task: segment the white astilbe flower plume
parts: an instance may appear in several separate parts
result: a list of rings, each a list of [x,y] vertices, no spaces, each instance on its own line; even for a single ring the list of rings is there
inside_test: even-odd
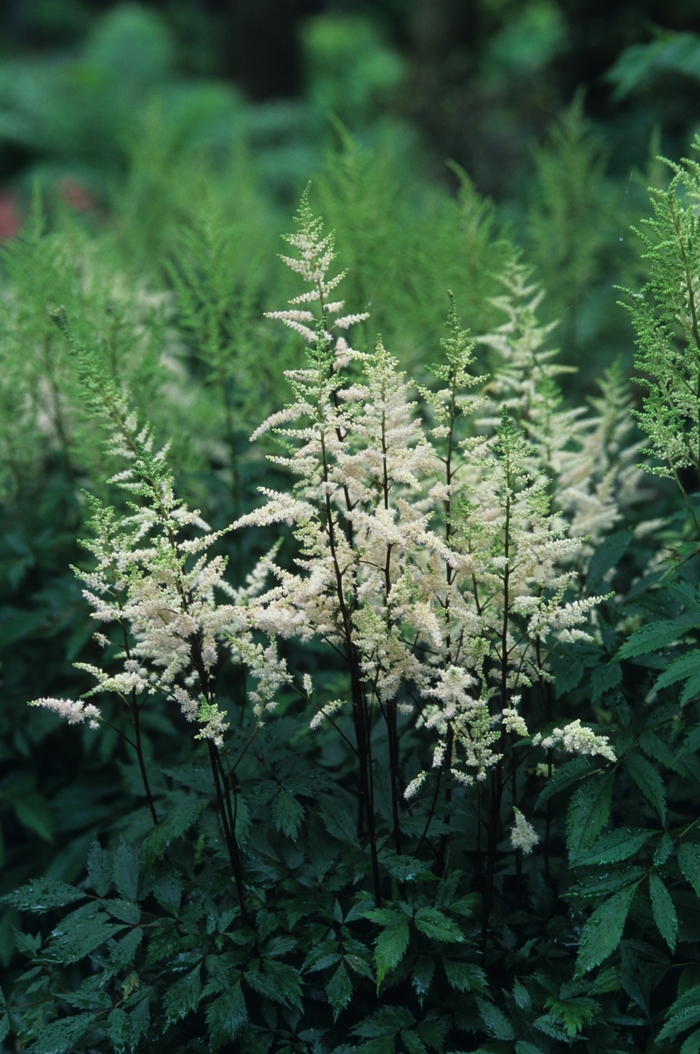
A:
[[[529,438],[529,469],[553,481],[553,509],[565,518],[570,536],[582,539],[576,562],[585,570],[593,551],[620,519],[622,508],[645,497],[641,487],[642,472],[637,466],[640,444],[632,441],[634,422],[630,411],[634,403],[618,364],[607,370],[600,385],[602,395],[590,400],[594,414],[586,413],[585,408],[565,409],[556,378],[575,369],[555,363],[556,350],[545,346],[553,326],[540,325],[536,313],[543,294],[530,280],[529,271],[514,256],[501,278],[507,292],[493,301],[507,316],[507,321],[494,332],[478,339],[499,356],[498,368],[486,389],[488,400],[480,421],[481,427],[494,428],[504,407]]]
[[[474,392],[473,343],[462,329],[452,301],[444,347],[446,363],[435,370],[440,390],[419,389],[431,417],[425,424],[419,417],[410,385],[380,339],[372,354],[336,350],[325,319],[330,312],[326,274],[332,260],[332,239],[321,237],[320,221],[313,218],[305,196],[297,221],[301,232],[289,238],[300,259],[285,262],[315,288],[295,302],[321,305],[325,313],[307,333],[307,365],[288,374],[294,401],[258,428],[281,436],[285,453],[271,459],[298,479],[291,495],[263,490],[264,505],[236,522],[237,529],[283,521],[293,524],[299,548],[294,570],[267,564],[274,580],[269,589],[245,603],[250,626],[273,637],[322,638],[346,657],[350,674],[349,703],[360,748],[373,721],[366,708],[376,706],[388,724],[390,752],[399,714],[414,714],[405,693],[423,698],[419,723],[435,737],[432,767],[449,771],[466,786],[484,779],[502,759],[506,738],[527,736],[527,723],[517,708],[521,689],[547,678],[547,659],[559,642],[590,638],[585,628],[591,607],[601,598],[568,599],[576,574],[569,568],[582,547],[580,539],[570,536],[563,518],[551,512],[542,452],[546,429],[525,438],[505,410],[492,436],[474,436],[466,422],[491,397]],[[520,358],[526,360],[544,339],[543,330],[530,328]],[[524,387],[536,394],[553,371],[544,370]],[[339,704],[318,702],[314,728]],[[409,797],[418,791],[425,776],[418,776],[406,790]],[[534,319],[533,290],[521,289]],[[393,785],[398,787],[397,761],[391,760]],[[514,406],[525,398],[519,389],[513,393]],[[515,322],[502,335],[505,349]],[[299,314],[289,315],[288,324],[301,324]]]
[[[536,844],[541,840],[532,826],[525,818],[523,814],[518,808],[514,807],[515,822],[511,830],[511,843],[514,849],[519,849],[526,855],[530,853]]]

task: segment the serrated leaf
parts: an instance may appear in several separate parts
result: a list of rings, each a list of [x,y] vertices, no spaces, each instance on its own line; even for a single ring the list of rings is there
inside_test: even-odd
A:
[[[320,801],[319,806],[322,821],[328,832],[340,842],[354,845],[358,845],[356,820],[352,811],[346,803],[326,794]]]
[[[594,770],[588,758],[583,756],[574,758],[555,769],[539,796],[535,804],[535,809],[539,808],[546,800],[591,774]]]
[[[380,862],[391,877],[401,882],[409,882],[428,877],[432,874],[425,865],[415,857],[407,854],[400,856],[392,851],[384,850],[380,857]]]
[[[625,828],[619,828],[600,837],[580,855],[571,854],[571,862],[573,866],[582,865],[589,866],[623,861],[632,857],[638,852],[654,833],[653,830]]]
[[[589,780],[574,792],[569,807],[567,817],[567,846],[571,854],[578,855],[594,841],[609,820],[611,808],[613,779],[611,772],[601,778]]]
[[[554,676],[556,695],[558,699],[577,686],[583,678],[585,671],[585,666],[579,659],[557,656],[551,663],[551,671]]]
[[[428,907],[421,907],[415,914],[414,920],[417,929],[433,940],[455,943],[460,943],[464,941],[464,936],[455,922],[436,909]]]
[[[589,591],[595,591],[603,576],[616,565],[627,550],[633,537],[632,529],[624,529],[610,534],[596,550],[590,559],[587,572],[587,587]]]
[[[273,799],[272,806],[272,818],[276,828],[295,842],[304,818],[304,809],[298,800],[282,788]]]
[[[117,1007],[112,1010],[107,1019],[107,1033],[110,1043],[116,1054],[123,1054],[131,1046],[130,1041],[129,1017],[121,1007]]]
[[[616,894],[602,904],[585,923],[582,933],[574,976],[579,977],[605,960],[618,946],[622,938],[625,922],[638,884],[637,882]]]
[[[623,763],[627,772],[647,800],[655,809],[662,823],[666,820],[666,798],[663,780],[651,763],[636,750],[630,750],[623,756]]]
[[[700,653],[695,650],[687,654],[681,656],[672,662],[667,668],[659,677],[653,686],[653,690],[657,691],[687,678],[691,676],[700,674]]]
[[[677,640],[690,630],[697,627],[697,619],[685,615],[676,619],[659,621],[647,624],[638,629],[620,649],[617,658],[631,658],[661,649]]]
[[[154,884],[152,889],[153,895],[160,905],[167,911],[175,917],[178,917],[183,890],[183,884],[181,878],[170,871],[160,877]]]
[[[622,670],[620,665],[616,663],[612,663],[595,668],[591,676],[592,697],[592,701],[595,702],[601,698],[606,692],[615,688],[621,683],[622,677]]]
[[[421,1038],[417,1032],[413,1030],[401,1030],[400,1037],[409,1054],[427,1054],[427,1049]]]
[[[679,1054],[699,1054],[700,1050],[700,1030],[697,1030],[689,1035],[682,1044]]]
[[[664,832],[654,853],[653,862],[655,867],[660,867],[667,862],[673,850],[674,844],[673,840],[668,832]]]
[[[140,921],[141,914],[141,910],[138,904],[125,900],[115,898],[103,901],[103,906],[109,913],[113,917],[130,924],[135,925]]]
[[[113,862],[113,876],[116,889],[127,901],[134,901],[138,896],[139,873],[140,862],[138,851],[123,840],[121,840],[114,853]]]
[[[375,942],[374,958],[377,978],[377,985],[379,986],[388,973],[396,967],[402,959],[408,945],[409,935],[408,920],[403,920],[385,928],[379,935]]]
[[[333,1010],[333,1017],[335,1022],[344,1008],[348,1005],[352,997],[352,982],[342,961],[328,982],[326,987],[326,991]]]
[[[693,843],[683,843],[678,850],[678,862],[683,874],[692,887],[697,896],[700,897],[700,845]]]
[[[111,962],[118,967],[123,968],[132,962],[139,944],[143,937],[143,929],[136,927],[118,941],[110,951],[109,957]]]
[[[258,993],[275,1002],[301,1007],[301,978],[298,970],[289,965],[265,959],[263,963],[263,971],[250,971],[245,974],[245,981]]]
[[[142,854],[144,866],[149,868],[157,858],[162,857],[172,841],[186,832],[197,820],[206,806],[206,801],[201,799],[191,799],[178,805],[150,832],[143,845]]]
[[[366,1039],[378,1038],[396,1033],[404,1029],[408,1029],[415,1025],[415,1019],[412,1013],[404,1007],[391,1005],[382,1007],[360,1022],[352,1029],[352,1033]]]
[[[512,1024],[502,1011],[493,1004],[477,996],[476,999],[480,1015],[484,1023],[487,1032],[496,1039],[513,1041],[516,1035]]]
[[[657,1037],[656,1042],[658,1043],[668,1039],[674,1039],[682,1032],[689,1028],[694,1027],[700,1023],[700,1002],[696,1002],[695,1005],[686,1006],[677,1012],[673,1013],[673,1008],[671,1008],[671,1015]]]
[[[43,913],[86,898],[85,892],[56,879],[40,878],[31,881],[27,884],[0,898],[2,902],[7,903],[21,911],[29,911]]]
[[[89,880],[92,888],[98,896],[102,897],[106,896],[112,886],[112,862],[110,853],[102,848],[96,840],[90,847],[87,864]]]
[[[666,887],[657,874],[652,873],[649,878],[649,887],[653,918],[659,931],[673,954],[676,945],[678,930],[678,920],[674,904]]]
[[[640,881],[647,873],[645,868],[626,868],[626,869],[601,876],[595,875],[570,887],[567,893],[567,898],[594,899],[611,895],[634,881]]]
[[[591,1023],[600,1007],[594,1000],[586,997],[581,997],[564,1000],[554,997],[548,997],[544,1004],[550,1008],[550,1014],[553,1020],[562,1023],[570,1043],[574,1040],[582,1028]]]
[[[544,1054],[542,1049],[527,1041],[521,1040],[517,1040],[515,1047],[516,1054]]]
[[[460,991],[484,991],[488,988],[486,976],[482,968],[473,964],[443,959],[442,963],[449,983],[452,987]]]
[[[169,1026],[196,1009],[200,1001],[202,989],[201,976],[201,963],[198,963],[195,967],[166,991],[163,997],[163,1004],[166,1015],[166,1021]]]
[[[89,914],[80,915],[76,912],[71,913],[55,928],[45,950],[46,954],[67,964],[77,961],[92,952],[102,944],[124,930],[124,925],[109,924],[107,914],[96,914],[96,905],[90,904],[85,907],[91,909]],[[85,909],[78,909],[79,913]]]
[[[216,1052],[225,1042],[234,1040],[247,1021],[247,1008],[239,980],[232,988],[224,993],[212,1002],[207,1009],[206,1017],[212,1048]]]
[[[50,1023],[41,1031],[31,1048],[32,1054],[72,1054],[73,1050],[94,1020],[96,1015],[89,1013],[85,1013]]]

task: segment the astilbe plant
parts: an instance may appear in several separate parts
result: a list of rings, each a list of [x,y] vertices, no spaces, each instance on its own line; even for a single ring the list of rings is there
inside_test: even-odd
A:
[[[286,309],[270,313],[307,341],[306,366],[287,372],[293,400],[256,429],[282,445],[270,461],[296,480],[291,490],[262,487],[262,506],[238,519],[231,529],[291,527],[295,543],[292,560],[278,544],[259,561],[240,590],[227,584],[225,559],[213,554],[227,532],[212,531],[176,497],[172,472],[120,387],[71,333],[65,313],[54,315],[73,351],[88,401],[108,429],[111,456],[127,461],[112,483],[129,496],[125,514],[90,498],[93,569],[79,572],[109,663],[81,665],[97,682],[84,699],[44,698],[34,702],[75,723],[115,724],[136,754],[152,826],[140,849],[92,846],[87,882],[79,888],[43,879],[11,895],[18,909],[46,913],[83,900],[55,929],[45,945],[38,933],[22,943],[33,964],[19,984],[16,1014],[36,1051],[63,1052],[82,1044],[114,1051],[232,1049],[261,1054],[279,1041],[310,1051],[349,1051],[348,1034],[366,1054],[393,1049],[397,1039],[412,1054],[443,1050],[446,1036],[483,1032],[505,1041],[532,1034],[532,1014],[547,1015],[540,1034],[561,1039],[554,980],[533,996],[517,1033],[487,992],[488,971],[502,969],[504,878],[514,877],[521,904],[526,877],[536,889],[540,842],[548,877],[553,835],[550,805],[543,825],[532,812],[532,779],[549,777],[545,798],[588,776],[606,780],[617,755],[605,735],[554,708],[554,668],[581,649],[599,647],[589,616],[608,597],[580,591],[581,526],[558,498],[569,452],[585,458],[591,433],[619,417],[607,404],[592,424],[560,410],[526,274],[516,262],[506,272],[508,324],[489,342],[507,361],[488,383],[474,373],[474,346],[451,298],[435,386],[414,387],[380,339],[372,350],[354,349],[347,331],[366,318],[333,297],[344,275],[333,272],[334,243],[312,211],[306,191],[285,261],[307,286]],[[169,702],[179,734],[192,727],[195,764],[153,773],[140,724],[156,696]],[[221,687],[226,662],[236,679],[254,683],[240,708],[229,704]],[[601,533],[615,523],[609,486],[594,520]],[[600,1008],[586,1005],[565,1037],[573,1039]],[[117,696],[122,714],[94,702],[102,692]],[[554,769],[561,754],[574,754],[573,769]],[[90,960],[77,987],[71,966]],[[573,422],[574,452],[561,438]],[[163,776],[189,790],[168,791]]]
[[[323,234],[304,197],[298,217],[299,234],[290,238],[301,258],[286,260],[312,287],[291,303],[318,303],[318,314],[293,310],[273,313],[310,340],[307,369],[289,374],[297,399],[269,420],[256,433],[272,430],[283,439],[288,454],[273,458],[299,477],[292,493],[266,492],[267,504],[238,521],[237,528],[283,521],[293,525],[302,551],[295,572],[272,567],[279,583],[249,603],[250,625],[272,636],[320,637],[343,654],[348,672],[360,787],[359,831],[367,824],[377,906],[381,901],[373,785],[373,727],[377,718],[385,722],[391,775],[392,832],[397,852],[401,852],[401,798],[410,800],[422,789],[428,774],[425,768],[403,789],[399,725],[420,727],[433,735],[432,770],[474,790],[482,828],[486,828],[486,927],[506,790],[513,806],[517,798],[515,741],[529,736],[525,716],[518,711],[523,690],[548,680],[547,658],[558,642],[588,638],[583,625],[600,597],[565,598],[575,574],[562,566],[581,546],[550,513],[546,476],[531,472],[534,444],[523,437],[505,409],[495,435],[484,438],[467,431],[466,418],[481,403],[470,394],[478,380],[470,374],[473,348],[452,304],[444,347],[446,363],[435,371],[442,386],[437,393],[422,391],[435,422],[425,428],[410,397],[410,387],[380,340],[373,352],[358,352],[329,332],[329,318],[343,309],[342,301],[329,304],[327,294],[343,276],[326,277],[333,260],[332,240]],[[582,731],[563,740],[571,750],[611,754],[604,741]],[[344,703],[342,699],[321,702],[320,713],[330,719]],[[342,328],[360,316],[342,316]],[[425,842],[433,810],[419,843]]]

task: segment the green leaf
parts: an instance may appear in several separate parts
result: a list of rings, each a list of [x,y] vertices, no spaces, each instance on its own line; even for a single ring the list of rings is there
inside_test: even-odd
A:
[[[95,1018],[95,1014],[86,1013],[52,1022],[41,1031],[31,1048],[32,1054],[71,1054]]]
[[[482,968],[473,964],[446,959],[442,959],[442,964],[450,986],[460,991],[487,991],[487,978]]]
[[[333,1017],[335,1022],[344,1008],[347,1006],[351,999],[353,990],[351,980],[342,961],[326,985],[326,991],[333,1010]]]
[[[138,895],[140,861],[138,851],[123,840],[121,840],[114,854],[113,863],[113,876],[116,889],[127,901],[135,901]]]
[[[375,942],[374,958],[377,976],[377,985],[379,986],[388,973],[396,967],[402,959],[408,945],[409,935],[408,920],[403,920],[385,928],[379,935]]]
[[[67,964],[77,961],[92,952],[124,929],[123,925],[108,924],[108,916],[103,913],[97,913],[97,904],[91,903],[66,916],[54,930],[45,950],[47,954]]]
[[[422,907],[415,913],[415,924],[417,929],[433,940],[455,943],[460,943],[464,941],[464,937],[457,924],[435,908],[427,907]]]
[[[700,652],[695,650],[687,654],[683,655],[671,663],[664,672],[659,677],[653,686],[653,690],[657,691],[670,685],[694,675],[700,674]]]
[[[624,828],[620,828],[604,835],[598,839],[580,855],[571,854],[571,864],[575,866],[580,865],[588,866],[611,863],[622,861],[630,858],[636,854],[655,832],[651,830]]]
[[[606,692],[615,688],[621,683],[622,677],[622,670],[620,665],[616,663],[611,663],[594,669],[591,677],[592,697],[592,701],[595,702],[601,698]]]
[[[585,666],[579,659],[566,656],[555,656],[551,663],[551,671],[555,679],[556,698],[559,698],[577,686],[583,678],[585,671]]]
[[[595,840],[609,819],[611,807],[613,780],[612,772],[601,777],[589,780],[575,791],[570,802],[567,818],[567,845],[571,854],[578,855]]]
[[[163,1004],[166,1015],[166,1024],[171,1025],[196,1009],[200,1001],[202,989],[201,976],[201,963],[198,963],[195,968],[190,971],[165,992],[163,999]]]
[[[594,1000],[586,997],[581,997],[564,1000],[553,997],[548,997],[544,1004],[550,1008],[550,1015],[554,1021],[560,1021],[563,1025],[570,1043],[574,1040],[583,1027],[591,1023],[600,1007]]]
[[[622,937],[624,926],[638,884],[637,882],[616,894],[602,904],[587,921],[582,932],[574,976],[579,977],[604,961],[618,946]]]
[[[103,901],[103,906],[109,913],[113,917],[130,924],[135,925],[139,923],[141,916],[141,910],[139,906],[131,901],[114,898],[112,899]]]
[[[11,905],[21,911],[29,911],[43,913],[86,898],[86,893],[57,879],[41,878],[34,880],[12,892],[3,896],[0,900]]]
[[[699,1054],[700,1050],[700,1030],[696,1030],[687,1037],[681,1046],[679,1054]]]
[[[698,619],[687,616],[683,616],[676,619],[659,621],[647,624],[638,629],[619,650],[617,655],[618,659],[632,658],[659,650],[679,639],[692,629],[697,628]]]
[[[160,905],[167,911],[175,917],[178,918],[183,891],[183,883],[179,876],[171,872],[167,873],[159,877],[153,886],[153,895]]]
[[[263,970],[250,971],[245,974],[245,980],[255,991],[269,999],[287,1005],[293,1005],[301,1008],[301,978],[298,970],[289,965],[269,960],[263,960]]]
[[[412,1013],[404,1007],[391,1005],[382,1007],[356,1025],[352,1030],[353,1034],[367,1039],[378,1038],[396,1033],[404,1029],[408,1029],[415,1025],[415,1019]]]
[[[627,772],[647,800],[655,809],[662,823],[666,820],[666,798],[663,780],[653,765],[636,750],[630,750],[623,756],[623,763]]]
[[[676,945],[678,930],[678,920],[675,908],[671,896],[663,882],[656,874],[652,873],[649,878],[649,886],[653,918],[659,931],[673,954]]]
[[[234,986],[211,1003],[207,1009],[206,1019],[212,1048],[216,1052],[225,1042],[234,1040],[247,1021],[247,1008],[239,980]]]
[[[121,1007],[117,1007],[112,1010],[107,1019],[107,1034],[110,1042],[116,1054],[123,1054],[131,1046],[130,1041],[129,1017]]]
[[[673,839],[666,830],[660,840],[654,854],[653,861],[655,867],[660,867],[664,865],[670,857],[674,847]]]
[[[656,1038],[657,1044],[668,1039],[673,1040],[682,1032],[689,1028],[693,1028],[700,1023],[700,986],[695,986],[674,1003],[667,1015],[668,1019]]]
[[[172,841],[186,832],[195,822],[199,818],[207,803],[202,799],[190,799],[175,807],[150,833],[144,843],[142,852],[143,864],[148,868],[158,859],[163,856],[166,850]]]
[[[113,878],[112,869],[112,862],[110,853],[100,847],[98,842],[94,841],[89,850],[87,866],[89,879],[93,890],[101,897],[106,896],[111,887]]]
[[[304,809],[297,799],[282,788],[272,801],[272,818],[276,829],[295,841],[304,819]]]
[[[510,1021],[501,1010],[494,1005],[477,996],[476,1000],[479,1010],[480,1015],[484,1023],[487,1032],[495,1039],[511,1041],[515,1039],[515,1032],[513,1026]]]
[[[326,829],[334,838],[341,842],[354,845],[358,845],[355,814],[345,801],[326,795],[320,801],[319,806],[321,818]]]
[[[32,831],[45,841],[52,843],[54,839],[54,818],[51,809],[43,796],[37,790],[30,790],[23,793],[14,803],[14,810],[18,820],[28,829]]]
[[[417,1032],[413,1030],[401,1030],[400,1037],[409,1054],[427,1054],[427,1049],[421,1038]]]
[[[587,578],[587,591],[595,591],[605,574],[615,566],[627,550],[633,537],[633,530],[625,529],[609,535],[593,554],[588,565]]]
[[[700,897],[700,845],[693,843],[683,843],[678,850],[678,862],[683,874],[692,887],[698,897]]]
[[[111,962],[118,967],[123,968],[133,962],[136,951],[143,937],[144,930],[140,927],[136,927],[118,941],[110,951],[109,957]]]
[[[587,757],[579,756],[566,762],[554,770],[546,785],[540,794],[535,804],[535,809],[539,808],[544,802],[556,794],[572,785],[595,771]]]

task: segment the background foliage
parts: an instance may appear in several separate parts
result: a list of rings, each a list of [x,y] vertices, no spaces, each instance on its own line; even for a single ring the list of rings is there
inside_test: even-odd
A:
[[[700,1050],[700,850],[697,843],[698,781],[697,331],[691,322],[697,289],[696,170],[684,168],[667,196],[672,171],[655,159],[660,152],[676,161],[689,152],[700,92],[700,26],[694,4],[584,4],[547,2],[282,4],[220,4],[103,5],[38,1],[3,5],[3,56],[0,62],[0,233],[3,237],[0,396],[1,881],[0,954],[11,1012],[5,1050],[91,1050],[396,1051],[540,1051]],[[288,488],[289,478],[247,436],[290,397],[283,371],[302,365],[305,342],[262,318],[299,291],[275,254],[308,178],[315,210],[335,232],[348,309],[371,313],[353,341],[368,351],[378,335],[419,385],[431,386],[428,364],[441,361],[448,288],[466,329],[492,335],[505,320],[497,299],[516,247],[546,294],[536,313],[569,372],[537,383],[545,404],[564,410],[592,403],[602,422],[597,441],[612,464],[634,437],[618,432],[645,389],[626,387],[638,341],[637,370],[652,378],[646,417],[648,467],[672,464],[671,478],[647,474],[642,498],[597,539],[580,570],[581,594],[614,592],[596,611],[594,641],[571,644],[553,664],[554,683],[527,702],[549,725],[576,716],[608,735],[618,760],[523,758],[523,807],[543,842],[526,860],[511,851],[505,812],[487,945],[482,934],[484,884],[467,813],[438,786],[427,837],[429,800],[421,801],[403,858],[386,849],[381,859],[382,907],[374,905],[365,844],[356,834],[350,755],[326,728],[311,732],[291,691],[241,764],[238,824],[255,925],[241,927],[210,786],[185,725],[161,699],[143,713],[143,735],[163,823],[152,831],[135,757],[113,730],[76,729],[25,703],[40,696],[79,697],[92,683],[73,663],[102,661],[72,564],[87,568],[85,490],[123,509],[103,423],[86,408],[80,366],[48,313],[60,304],[101,370],[125,390],[169,453],[178,493],[219,529],[259,504],[257,486]],[[269,528],[221,541],[235,587],[279,535],[291,567],[290,532]],[[291,667],[313,674],[329,696],[343,690],[345,670],[319,646],[286,641],[282,652]],[[248,720],[241,671],[230,664],[221,671],[220,694],[242,730]],[[498,348],[488,339],[474,349],[479,371],[498,375]],[[628,230],[649,212],[646,186],[656,188],[647,244]],[[614,286],[629,287],[634,330]],[[388,836],[392,817],[387,805],[378,822]]]

